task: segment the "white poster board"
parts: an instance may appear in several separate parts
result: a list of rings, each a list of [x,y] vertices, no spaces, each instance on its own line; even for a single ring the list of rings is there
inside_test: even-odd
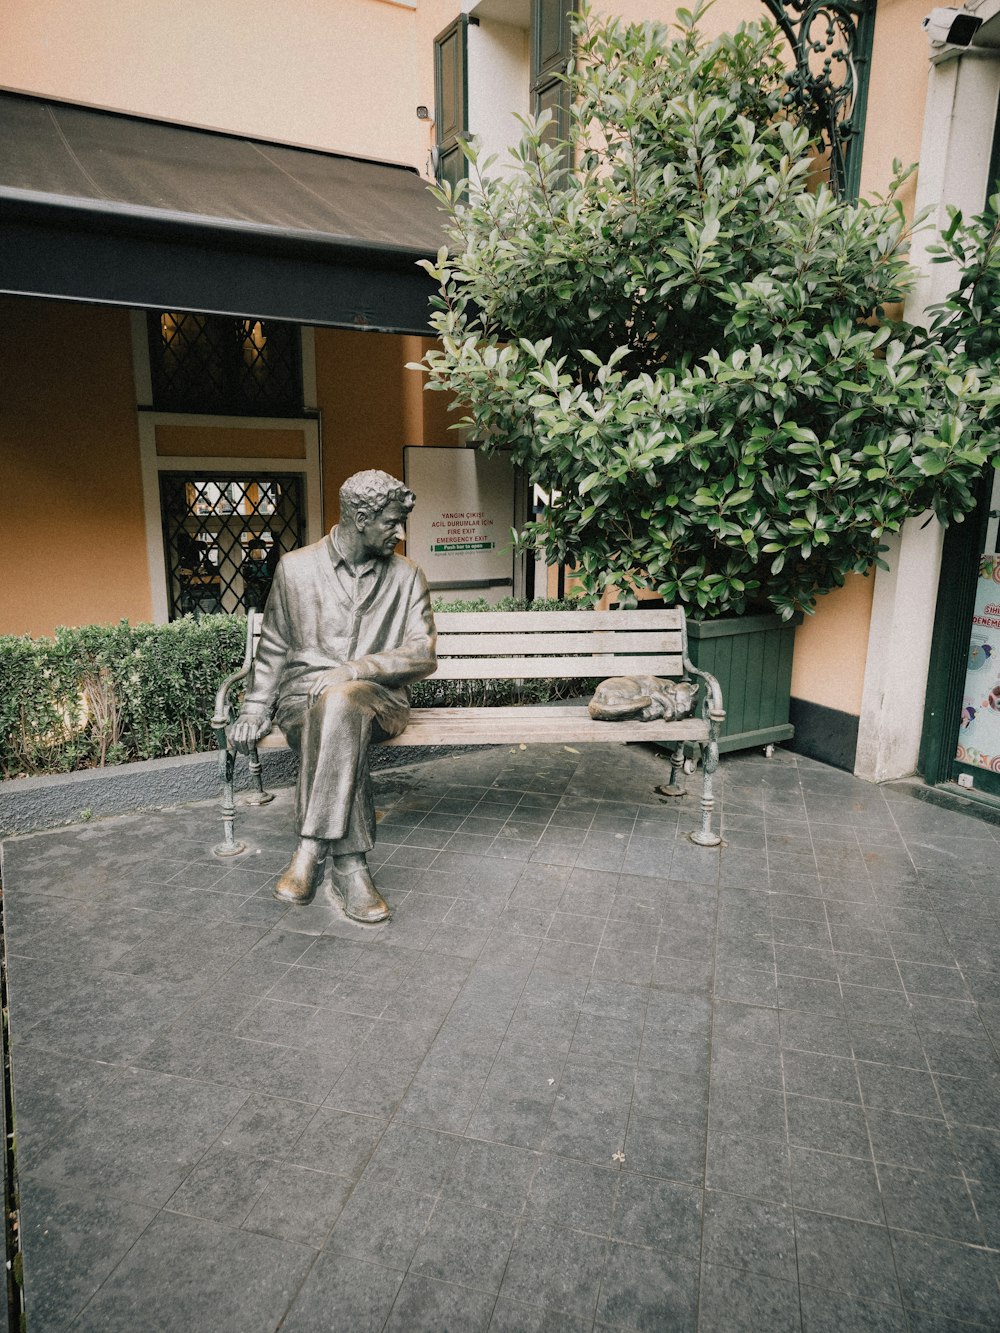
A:
[[[960,727],[960,735],[956,758],[966,764],[983,768],[994,773],[1000,773],[1000,555],[983,555],[980,563]]]
[[[513,593],[514,563],[510,531],[515,522],[515,473],[509,461],[501,455],[488,456],[475,449],[426,446],[404,448],[404,477],[407,486],[416,494],[416,504],[408,519],[406,552],[424,571],[433,595],[440,597],[484,598],[493,603]]]

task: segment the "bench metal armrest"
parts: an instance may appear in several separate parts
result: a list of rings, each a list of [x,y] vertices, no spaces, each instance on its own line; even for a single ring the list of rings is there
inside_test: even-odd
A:
[[[215,731],[220,750],[225,750],[227,746],[225,730],[231,719],[231,711],[229,699],[230,693],[237,684],[248,676],[251,667],[247,665],[233,673],[224,680],[217,691],[213,716],[211,725]]]
[[[702,715],[711,723],[715,723],[716,733],[725,720],[726,716],[721,688],[717,679],[712,674],[696,668],[685,653],[683,660],[684,672],[704,682],[705,694],[702,704]]]

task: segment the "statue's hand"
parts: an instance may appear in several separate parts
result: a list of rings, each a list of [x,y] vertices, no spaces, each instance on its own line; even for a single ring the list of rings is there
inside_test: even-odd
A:
[[[355,673],[346,666],[340,666],[323,672],[315,679],[309,691],[308,700],[310,706],[314,705],[321,696],[325,690],[356,679]]]
[[[228,729],[229,742],[238,750],[246,752],[271,730],[272,723],[270,715],[266,710],[244,709]]]

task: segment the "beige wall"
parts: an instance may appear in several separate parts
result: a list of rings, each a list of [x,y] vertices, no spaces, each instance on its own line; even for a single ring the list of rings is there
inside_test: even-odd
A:
[[[434,106],[433,39],[462,9],[476,6],[457,0],[283,0],[283,4],[249,10],[237,0],[175,0],[170,4],[131,4],[110,0],[7,0],[0,35],[0,86],[119,111],[340,152],[408,163],[425,172],[434,124],[416,120],[416,105]],[[910,163],[918,156],[927,70],[926,40],[919,26],[928,0],[880,0],[877,15],[863,185],[865,192],[881,189],[889,178],[893,156]],[[525,68],[522,104],[509,109],[480,87],[469,94],[472,123],[496,148],[517,137],[510,112],[527,106],[527,44],[520,49]],[[765,6],[755,0],[717,0],[702,19],[702,29],[711,36],[742,21],[766,18]],[[675,8],[644,0],[603,0],[594,9],[634,20],[669,18]],[[517,82],[516,70],[499,71],[494,49],[489,70],[507,88]],[[494,5],[486,25],[494,27],[504,8]],[[503,57],[516,62],[516,40]],[[511,1],[511,15],[528,8]]]
[[[878,0],[874,37],[861,178],[861,193],[864,198],[883,193],[891,179],[893,158],[908,166],[919,161],[929,71],[929,46],[920,22],[933,6],[926,0]],[[912,211],[917,179],[914,175],[907,183],[901,196],[908,209]]]
[[[339,488],[348,475],[365,468],[380,468],[401,479],[403,474],[403,449],[405,445],[459,444],[454,432],[448,431],[447,394],[421,392],[421,373],[406,369],[406,362],[420,360],[428,340],[412,337],[329,329],[315,330],[317,405],[322,413],[323,447],[324,511],[328,526],[337,521],[339,510]]]
[[[0,406],[0,494],[5,495],[5,520],[0,531],[0,633],[50,634],[56,626],[146,620],[152,617],[129,316],[126,310],[0,297],[0,363],[6,368]],[[421,338],[319,329],[315,331],[317,404],[322,414],[324,451],[323,485],[327,524],[337,521],[337,494],[344,477],[361,468],[379,467],[402,477],[404,444],[459,444],[447,413],[448,395],[422,393],[421,373],[405,369],[407,362],[419,360],[429,343]],[[187,423],[156,425],[156,453],[162,458],[304,457],[303,436],[294,429],[256,431],[252,424],[224,429]]]
[[[191,457],[227,459],[240,458],[275,458],[304,459],[307,453],[305,437],[301,429],[258,429],[249,423],[246,427],[195,426],[190,424],[172,425],[158,423],[155,427],[156,453],[158,457]]]
[[[238,0],[5,0],[0,28],[0,87],[156,118],[323,149],[424,166],[428,147],[427,126],[415,118],[418,45],[424,38],[414,7],[385,0],[282,0],[278,4],[250,6]]]
[[[796,633],[791,692],[795,697],[855,715],[860,713],[874,581],[873,576],[848,575],[844,586],[819,599],[816,615],[806,617]]]
[[[0,363],[4,368],[0,410],[0,493],[4,498],[4,520],[0,530],[0,633],[49,634],[58,625],[149,619],[150,609],[129,324],[127,311],[0,297]]]
[[[757,4],[752,0],[716,0],[702,17],[699,26],[701,31],[710,37],[732,30],[741,22],[760,21],[769,16],[763,4]],[[662,4],[652,0],[592,0],[594,13],[620,16],[625,22],[641,22],[650,20],[671,23],[678,8],[692,10],[695,6],[681,2]]]

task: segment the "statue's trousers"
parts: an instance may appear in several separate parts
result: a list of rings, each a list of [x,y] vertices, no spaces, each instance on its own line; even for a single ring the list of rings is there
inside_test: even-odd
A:
[[[407,724],[409,708],[402,691],[389,689],[373,681],[357,680],[326,688],[312,706],[302,695],[285,699],[279,704],[276,719],[298,757],[297,824],[300,835],[330,841],[333,856],[370,850],[375,844],[375,816],[368,762],[368,744],[400,734]]]

